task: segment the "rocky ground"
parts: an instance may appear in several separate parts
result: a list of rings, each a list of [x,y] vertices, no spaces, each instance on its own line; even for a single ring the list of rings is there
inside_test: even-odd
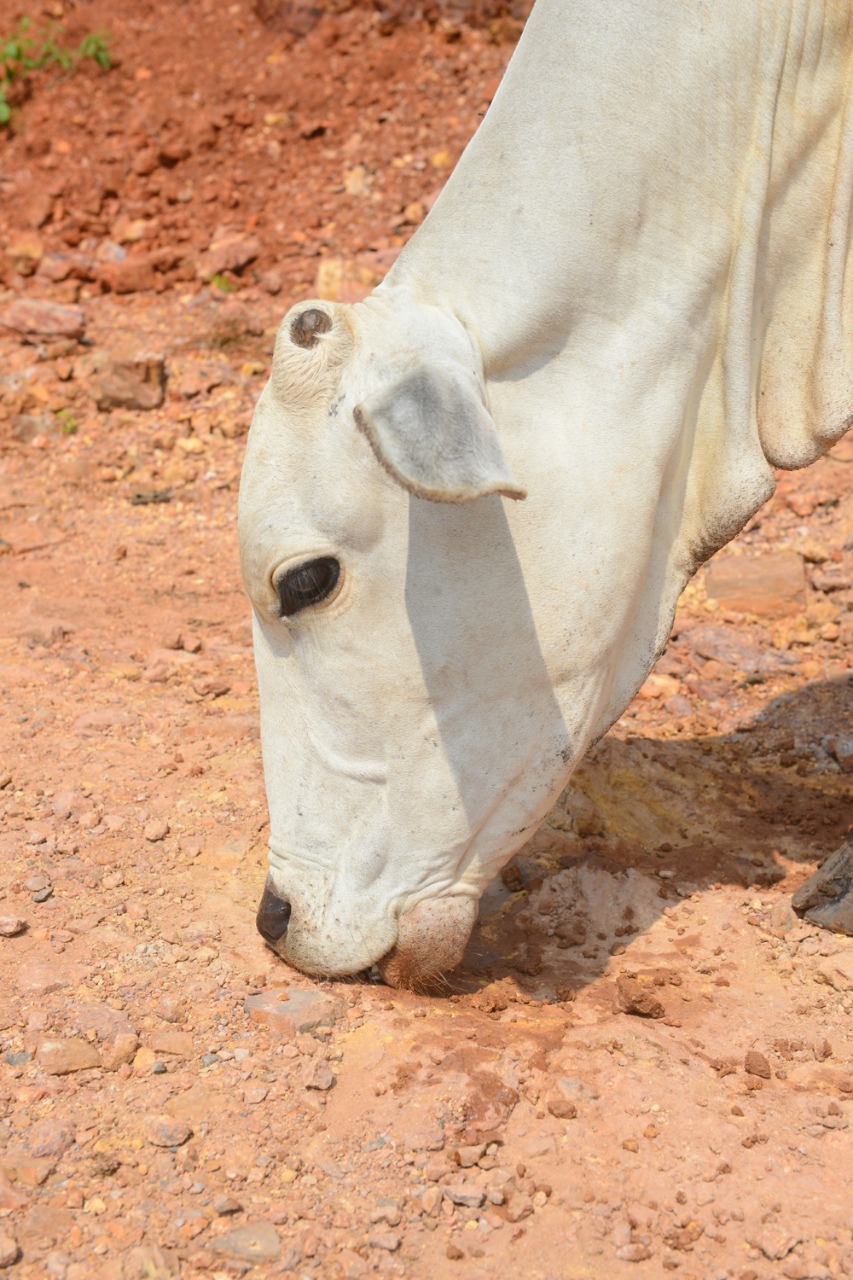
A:
[[[261,944],[252,920],[263,883],[266,829],[248,612],[239,582],[234,523],[242,439],[267,369],[277,318],[301,292],[355,298],[377,280],[420,218],[490,97],[517,28],[400,21],[359,7],[337,14],[203,2],[195,8],[96,2],[41,10],[80,32],[108,26],[117,67],[35,75],[0,143],[2,538],[0,672],[6,713],[0,725],[0,1051],[0,1268],[23,1280],[190,1280],[225,1275],[570,1280],[626,1276],[805,1280],[853,1276],[853,940],[798,921],[789,895],[841,840],[850,821],[853,772],[853,438],[807,472],[781,477],[776,497],[686,591],[671,644],[635,703],[585,763],[543,829],[490,889],[464,965],[441,997],[421,997],[362,982],[316,984],[289,971]],[[19,13],[3,0],[4,35]]]

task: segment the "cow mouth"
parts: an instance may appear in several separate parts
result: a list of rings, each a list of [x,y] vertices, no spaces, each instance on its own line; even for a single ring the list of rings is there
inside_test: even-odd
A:
[[[399,916],[396,942],[372,967],[386,984],[395,988],[426,992],[439,985],[444,974],[456,967],[461,960],[477,914],[477,902],[472,898],[460,895],[422,900]],[[315,976],[334,978],[352,975],[352,969],[336,972],[333,966],[301,966],[288,954],[286,942],[291,916],[291,905],[279,895],[268,876],[256,918],[257,928],[268,945],[283,959],[294,967]]]

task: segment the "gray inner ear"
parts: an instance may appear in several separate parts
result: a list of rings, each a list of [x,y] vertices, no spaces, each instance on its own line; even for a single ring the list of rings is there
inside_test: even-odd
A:
[[[369,397],[354,409],[355,422],[366,436],[379,461],[398,482],[415,495],[435,501],[462,502],[495,492],[514,499],[525,499],[527,491],[517,484],[504,458],[493,421],[485,407],[476,383],[462,370],[449,371],[437,366],[420,365],[386,388]]]

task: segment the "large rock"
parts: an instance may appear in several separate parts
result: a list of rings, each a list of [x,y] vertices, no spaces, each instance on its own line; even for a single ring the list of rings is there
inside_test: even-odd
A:
[[[798,614],[804,609],[806,601],[806,581],[803,560],[796,552],[768,552],[757,557],[727,556],[714,560],[705,571],[705,585],[708,598],[716,601],[722,609],[733,612],[778,618]]]
[[[841,847],[823,862],[816,872],[797,890],[792,899],[792,905],[795,911],[815,924],[832,931],[853,936],[853,832]]]
[[[25,340],[50,339],[79,339],[85,331],[85,316],[82,308],[75,305],[66,305],[33,299],[18,299],[0,314],[0,324],[15,332]]]

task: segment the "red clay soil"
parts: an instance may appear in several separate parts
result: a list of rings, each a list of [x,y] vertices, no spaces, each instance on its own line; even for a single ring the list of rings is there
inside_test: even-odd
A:
[[[118,2],[44,6],[32,18],[63,21],[69,45],[102,26],[112,32],[113,71],[38,72],[0,141],[0,314],[15,323],[0,332],[0,672],[5,713],[0,724],[0,1272],[28,1280],[195,1280],[232,1275],[557,1280],[678,1275],[696,1280],[853,1277],[853,940],[798,921],[789,895],[845,836],[853,781],[853,439],[805,473],[782,477],[776,497],[685,592],[672,643],[633,705],[585,763],[542,830],[489,890],[465,962],[441,997],[399,993],[365,981],[316,983],[290,971],[262,945],[252,920],[263,885],[267,831],[248,607],[239,582],[234,515],[242,445],[282,313],[302,293],[355,298],[377,280],[419,220],[484,111],[511,50],[512,17],[471,29],[443,8],[434,23],[358,7],[332,14],[208,3],[167,6]],[[12,31],[20,11],[2,3],[0,33]]]

